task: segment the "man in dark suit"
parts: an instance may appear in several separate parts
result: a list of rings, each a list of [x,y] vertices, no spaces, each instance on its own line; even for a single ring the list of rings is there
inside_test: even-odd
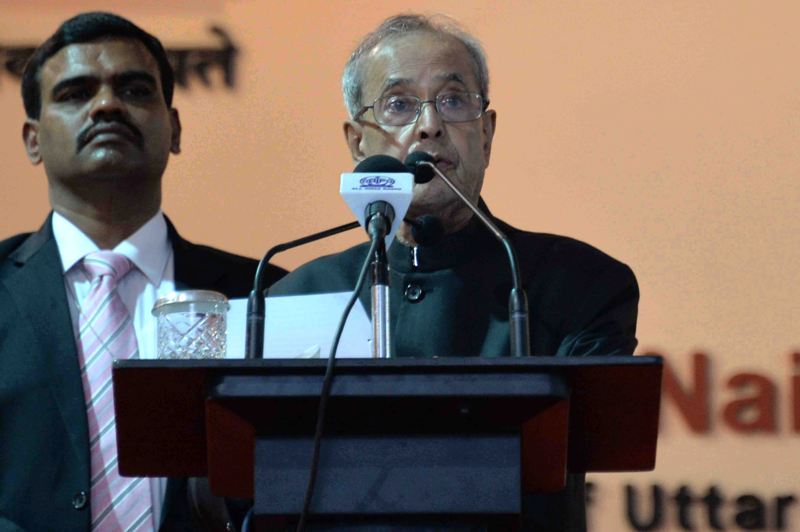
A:
[[[173,74],[160,41],[121,17],[104,13],[85,13],[67,21],[33,54],[23,76],[22,91],[27,117],[23,129],[24,144],[32,164],[44,164],[53,211],[38,232],[21,235],[0,242],[0,530],[81,530],[114,528],[106,515],[93,519],[92,487],[97,479],[116,469],[115,460],[104,458],[106,470],[97,471],[89,426],[78,322],[91,284],[82,259],[88,254],[101,250],[112,250],[132,263],[130,272],[117,283],[116,294],[128,310],[142,358],[155,356],[154,319],[149,315],[154,301],[172,290],[209,288],[233,297],[244,297],[251,286],[257,261],[184,241],[161,212],[161,180],[170,153],[179,154],[181,128],[177,110],[172,108]],[[150,487],[147,511],[136,524],[136,530],[185,530],[193,527],[185,479],[143,479]],[[286,272],[274,267],[268,274],[272,282]],[[107,512],[115,513],[115,497]]]
[[[361,41],[344,69],[343,90],[350,117],[344,124],[344,134],[355,163],[375,154],[386,154],[402,160],[413,151],[431,153],[437,165],[474,203],[479,203],[485,170],[489,163],[497,113],[489,107],[487,62],[478,41],[451,23],[414,15],[393,16]],[[474,356],[496,357],[509,355],[508,296],[512,284],[505,250],[442,180],[435,178],[427,184],[414,185],[413,198],[406,220],[438,218],[441,224],[403,222],[387,254],[391,274],[390,315],[395,357]],[[639,290],[629,267],[584,243],[565,237],[523,231],[495,220],[512,241],[520,258],[523,285],[529,297],[531,313],[531,353],[536,356],[631,355],[636,345],[635,333]],[[303,265],[276,284],[269,295],[303,294],[352,290],[367,249],[366,244]],[[519,526],[522,530],[585,530],[585,500],[583,475],[569,475],[566,489],[553,494],[526,496]],[[450,522],[433,524],[431,528],[454,530]],[[362,303],[369,305],[369,290],[360,293]]]

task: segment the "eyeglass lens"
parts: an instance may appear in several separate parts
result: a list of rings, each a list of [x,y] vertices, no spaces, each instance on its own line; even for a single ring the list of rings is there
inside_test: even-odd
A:
[[[420,100],[417,96],[403,95],[391,95],[377,99],[373,107],[376,120],[380,123],[386,125],[405,125],[415,122],[421,112],[422,104],[427,103],[434,103],[437,111],[444,122],[462,122],[477,119],[482,113],[482,97],[478,93],[456,92],[439,94],[433,102]]]

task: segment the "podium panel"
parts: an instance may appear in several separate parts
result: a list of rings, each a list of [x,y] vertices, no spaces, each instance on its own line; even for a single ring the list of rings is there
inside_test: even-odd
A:
[[[436,514],[453,515],[480,514],[516,514],[520,513],[519,437],[515,435],[497,435],[489,436],[406,435],[397,437],[333,436],[325,438],[322,449],[313,506],[315,515],[380,515]],[[309,464],[313,447],[311,438],[264,438],[256,442],[256,470],[261,472],[255,486],[256,514],[289,516],[300,514],[309,474]]]
[[[661,362],[658,357],[526,358],[442,358],[437,359],[337,360],[321,449],[320,467],[312,509],[315,515],[363,516],[510,515],[519,513],[522,493],[554,491],[563,487],[568,472],[648,470],[654,468],[660,394]],[[222,360],[148,361],[136,360],[115,362],[114,375],[120,472],[132,476],[208,476],[215,495],[256,498],[256,515],[281,517],[300,512],[311,460],[313,432],[325,366],[322,360]]]

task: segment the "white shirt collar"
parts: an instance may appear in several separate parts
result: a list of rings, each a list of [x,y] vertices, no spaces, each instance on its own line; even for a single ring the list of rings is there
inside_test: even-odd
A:
[[[170,253],[171,249],[167,233],[167,226],[162,212],[159,211],[132,235],[117,245],[113,250],[124,255],[148,278],[149,282],[156,286],[160,285]],[[68,271],[79,262],[88,254],[100,250],[97,246],[89,237],[70,221],[55,211],[52,217],[52,228],[59,252],[64,272]]]

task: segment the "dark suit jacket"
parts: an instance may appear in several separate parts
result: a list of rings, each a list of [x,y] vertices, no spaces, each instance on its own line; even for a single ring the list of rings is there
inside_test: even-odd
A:
[[[484,356],[489,357],[508,356],[510,351],[508,329],[508,298],[512,283],[507,256],[501,244],[474,218],[467,228],[445,237],[439,244],[413,249],[395,240],[387,251],[391,278],[390,286],[391,322],[396,357]],[[539,356],[631,355],[637,344],[635,333],[639,292],[635,276],[629,267],[587,244],[564,236],[521,231],[495,218],[496,223],[510,238],[518,256],[523,286],[529,299],[530,314],[531,354]],[[270,296],[352,291],[369,244],[362,244],[339,253],[319,258],[297,268],[270,289]],[[367,313],[370,308],[370,286],[366,282],[359,297]]]
[[[90,466],[87,421],[76,347],[57,246],[49,218],[37,233],[18,235],[0,243],[0,530],[44,530],[81,531],[90,529],[90,504],[81,505],[81,493],[89,494]],[[176,289],[212,289],[233,297],[245,297],[251,288],[257,261],[186,241],[179,236],[168,221],[168,234],[173,246]],[[162,518],[162,530],[182,530],[191,529],[185,479],[169,479]],[[267,274],[271,284],[286,272],[274,266]]]
[[[508,297],[512,284],[507,257],[503,248],[485,228],[475,218],[464,230],[446,236],[439,244],[412,249],[395,240],[387,252],[391,270],[390,303],[395,356],[424,358],[454,356],[500,357],[509,355]],[[600,356],[633,354],[637,342],[635,335],[639,294],[637,282],[630,268],[589,245],[567,237],[522,231],[494,219],[512,241],[519,258],[522,280],[530,305],[531,353],[535,356]],[[334,255],[320,258],[298,268],[271,288],[270,295],[308,294],[352,290],[368,246],[363,244]],[[527,531],[585,531],[585,500],[583,475],[568,475],[566,489],[555,493],[530,495],[524,498],[521,529]],[[369,313],[369,283],[365,283],[359,298]]]

